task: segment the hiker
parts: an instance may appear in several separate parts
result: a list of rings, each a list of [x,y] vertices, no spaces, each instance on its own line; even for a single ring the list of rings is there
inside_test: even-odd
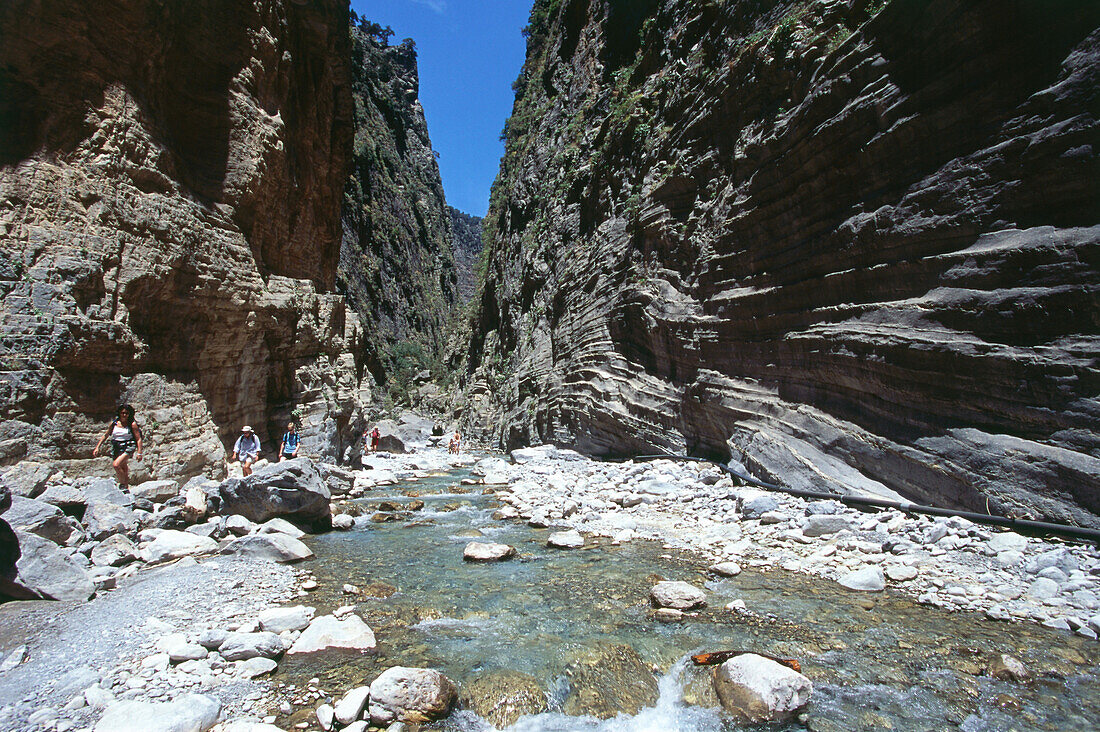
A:
[[[242,433],[238,438],[234,446],[231,461],[239,460],[242,465],[242,470],[244,477],[252,474],[251,466],[259,459],[260,441],[248,424],[242,427]]]
[[[140,427],[135,420],[134,408],[128,404],[123,404],[118,409],[116,416],[96,445],[92,455],[97,458],[105,441],[110,440],[112,453],[112,464],[121,490],[128,490],[129,476],[128,462],[131,455],[140,462],[142,454],[142,439]]]
[[[460,434],[456,431],[451,439],[448,444],[449,453],[458,454],[460,450]]]
[[[279,462],[286,460],[297,458],[298,449],[300,444],[300,437],[297,433],[295,424],[291,421],[287,426],[287,431],[283,436],[280,451]]]
[[[379,429],[376,425],[369,433],[365,432],[364,435],[364,446],[366,447],[369,437],[369,442],[370,452],[377,452],[380,441],[381,434]]]

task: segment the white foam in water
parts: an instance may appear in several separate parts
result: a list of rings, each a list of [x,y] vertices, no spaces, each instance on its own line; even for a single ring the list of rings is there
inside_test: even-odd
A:
[[[659,697],[654,707],[644,709],[634,716],[620,715],[612,719],[602,720],[591,717],[574,717],[559,713],[546,713],[524,717],[502,732],[718,732],[723,729],[723,721],[715,710],[685,706],[682,701],[681,677],[689,659],[685,656],[665,675],[658,680]],[[490,732],[496,728],[471,712],[459,712],[454,717],[455,729],[464,732]]]

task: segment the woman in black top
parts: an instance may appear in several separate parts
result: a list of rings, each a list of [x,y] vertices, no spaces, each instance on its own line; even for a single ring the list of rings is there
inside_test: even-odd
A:
[[[128,490],[129,474],[128,462],[130,455],[140,462],[142,453],[142,438],[140,428],[134,417],[134,408],[127,403],[118,408],[117,416],[100,439],[93,451],[93,456],[98,456],[105,441],[110,440],[112,449],[112,462],[120,487],[124,490]]]

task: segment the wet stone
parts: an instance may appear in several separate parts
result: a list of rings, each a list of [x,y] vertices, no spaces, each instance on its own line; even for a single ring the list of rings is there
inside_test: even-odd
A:
[[[547,710],[547,696],[534,676],[514,671],[501,670],[487,673],[463,684],[460,695],[460,707],[473,711],[499,729],[510,726],[522,716],[540,713]]]

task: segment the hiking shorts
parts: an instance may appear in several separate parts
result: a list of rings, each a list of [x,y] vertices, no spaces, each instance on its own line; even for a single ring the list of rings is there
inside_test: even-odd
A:
[[[136,442],[133,440],[111,440],[112,458],[116,458],[125,453],[132,456],[136,450]]]

